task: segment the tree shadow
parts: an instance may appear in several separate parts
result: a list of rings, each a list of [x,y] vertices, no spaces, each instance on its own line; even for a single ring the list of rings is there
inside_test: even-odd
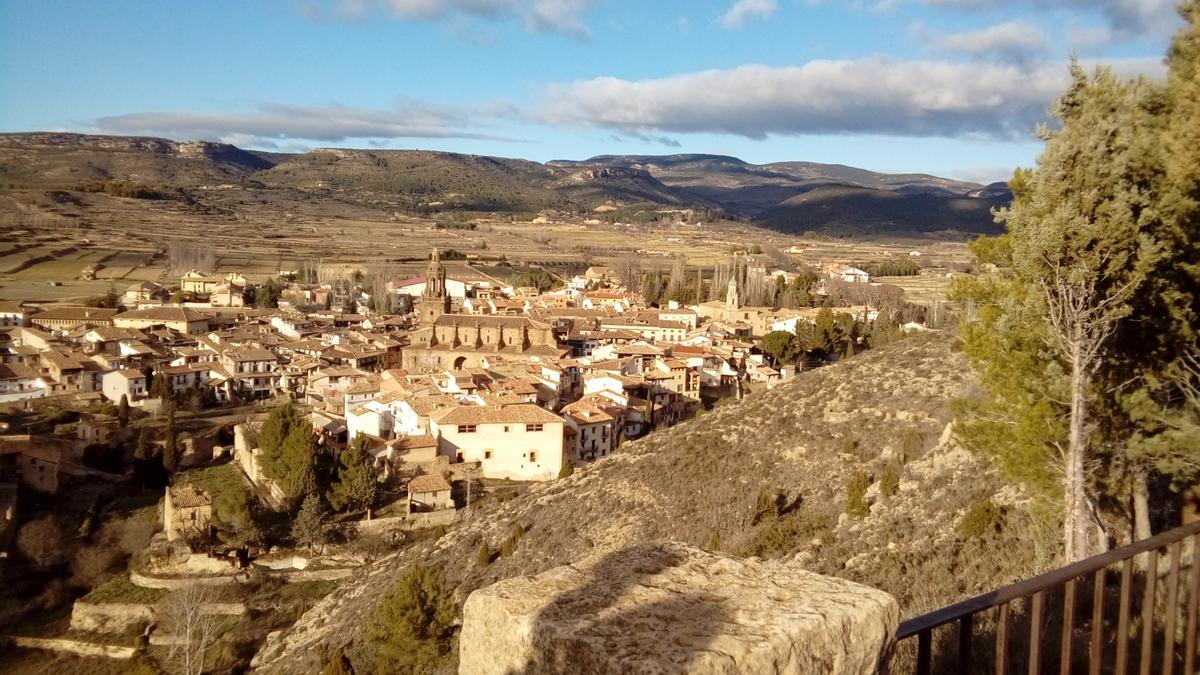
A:
[[[656,544],[642,544],[606,554],[596,562],[575,568],[583,576],[539,611],[532,621],[532,652],[521,666],[506,670],[511,675],[519,674],[681,672],[703,665],[705,670],[721,670],[707,666],[722,663],[728,668],[735,665],[731,657],[714,648],[714,642],[735,620],[720,588],[682,592],[669,579],[695,573],[683,570],[688,558],[679,550]]]

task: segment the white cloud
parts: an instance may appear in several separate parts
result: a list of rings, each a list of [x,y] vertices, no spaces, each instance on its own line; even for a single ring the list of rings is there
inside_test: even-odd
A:
[[[92,122],[96,130],[113,133],[161,135],[181,139],[204,139],[259,146],[299,139],[326,142],[339,142],[348,139],[393,138],[453,138],[511,140],[468,131],[471,116],[463,111],[433,106],[405,99],[389,111],[339,106],[301,106],[269,104],[250,112],[138,112],[101,118]],[[257,139],[249,144],[246,139]]]
[[[975,30],[953,33],[944,33],[917,26],[913,32],[919,37],[940,50],[978,57],[988,56],[1005,61],[1025,61],[1044,54],[1048,50],[1049,43],[1046,33],[1038,26],[1024,20],[1015,20]]]
[[[1169,36],[1183,24],[1176,10],[1177,0],[1024,0],[1024,3],[1043,9],[1068,9],[1078,11],[1097,11],[1103,16],[1112,39],[1126,39],[1143,35],[1149,35],[1161,38]],[[1008,11],[1021,0],[923,0],[926,4],[967,9],[982,9],[997,8]]]
[[[311,2],[300,6],[301,13],[310,18],[364,19],[381,14],[397,20],[409,20],[433,22],[450,21],[465,18],[480,20],[495,20],[518,19],[530,31],[544,33],[557,33],[580,39],[587,39],[591,34],[582,17],[584,12],[598,0],[333,0],[332,5],[319,5]]]
[[[533,119],[554,125],[608,128],[623,133],[725,133],[761,140],[773,135],[841,134],[879,134],[900,136],[1014,139],[1029,138],[1036,123],[1046,118],[1046,110],[1067,84],[1068,71],[1064,64],[974,64],[942,61],[902,61],[882,57],[853,60],[820,60],[794,67],[742,66],[734,69],[704,71],[635,82],[607,76],[547,87]],[[1120,62],[1118,72],[1162,73],[1162,67],[1157,58]]]
[[[740,28],[747,20],[766,18],[774,14],[778,8],[777,0],[738,0],[721,16],[720,20],[723,26],[729,29]]]

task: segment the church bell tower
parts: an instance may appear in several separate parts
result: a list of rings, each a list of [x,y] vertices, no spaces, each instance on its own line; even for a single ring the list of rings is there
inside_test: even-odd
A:
[[[440,251],[435,247],[432,252],[427,270],[425,287],[421,297],[417,303],[417,309],[421,325],[431,325],[441,315],[450,313],[451,307],[451,300],[446,288],[446,274],[445,267],[440,263]]]

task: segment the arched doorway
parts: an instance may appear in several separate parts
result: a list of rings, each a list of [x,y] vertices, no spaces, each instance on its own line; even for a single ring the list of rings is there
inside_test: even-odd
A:
[[[455,359],[453,365],[453,370],[462,370],[468,358],[464,356],[460,356]]]

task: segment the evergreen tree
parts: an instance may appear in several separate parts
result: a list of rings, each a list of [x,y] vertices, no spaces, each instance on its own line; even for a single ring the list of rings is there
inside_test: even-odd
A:
[[[305,498],[293,522],[291,534],[296,545],[308,547],[309,552],[325,543],[328,529],[328,518],[319,496],[310,493]]]
[[[401,577],[395,590],[384,598],[365,626],[367,640],[377,649],[377,671],[427,673],[444,664],[450,654],[457,611],[452,595],[439,573],[418,564],[409,567]]]
[[[118,422],[119,428],[124,429],[128,426],[130,415],[130,407],[127,395],[122,394],[118,406]]]
[[[798,358],[803,351],[803,347],[795,334],[791,332],[781,330],[768,332],[762,339],[762,349],[773,358],[776,367],[792,363]]]
[[[267,477],[275,481],[289,498],[294,502],[316,489],[316,458],[318,447],[311,427],[305,415],[290,402],[272,411],[259,432],[259,445],[262,455],[262,470]]]
[[[167,420],[165,433],[163,455],[162,459],[163,467],[168,474],[172,474],[178,469],[178,454],[179,454],[176,424],[176,413],[174,401],[168,401],[166,404],[166,409]]]
[[[1200,458],[1196,397],[1199,370],[1196,366],[1196,233],[1194,209],[1182,195],[1195,181],[1195,168],[1172,171],[1180,159],[1162,148],[1176,146],[1195,157],[1199,151],[1177,138],[1195,139],[1195,127],[1174,120],[1177,114],[1196,116],[1197,100],[1177,93],[1195,85],[1197,52],[1196,22],[1200,14],[1193,0],[1183,9],[1191,22],[1172,46],[1171,75],[1166,93],[1141,81],[1123,82],[1102,68],[1089,76],[1072,63],[1072,83],[1054,108],[1062,127],[1056,131],[1040,130],[1047,144],[1035,171],[1017,171],[1012,182],[1014,204],[1001,214],[1010,234],[972,245],[979,259],[1002,267],[1011,262],[1012,276],[956,281],[954,294],[967,311],[963,349],[980,368],[987,395],[979,400],[957,402],[960,430],[970,446],[993,452],[1001,469],[1032,488],[1036,507],[1059,520],[1067,560],[1078,560],[1108,544],[1098,513],[1101,495],[1132,499],[1138,536],[1149,536],[1146,477],[1152,472],[1184,482],[1193,481]],[[1048,509],[1056,493],[1060,507]]]
[[[348,448],[340,454],[339,459],[341,466],[337,472],[337,478],[328,494],[329,503],[337,511],[357,511],[369,508],[375,503],[378,487],[378,479],[372,457],[367,449],[366,437],[359,433]]]

